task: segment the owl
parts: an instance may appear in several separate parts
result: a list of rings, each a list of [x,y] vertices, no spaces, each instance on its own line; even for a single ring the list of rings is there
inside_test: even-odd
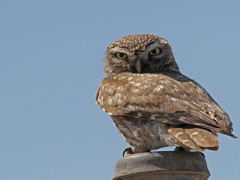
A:
[[[227,114],[217,103],[201,85],[181,73],[173,55],[171,47],[166,39],[154,35],[146,34],[139,34],[126,36],[110,44],[107,48],[104,68],[106,75],[101,84],[96,95],[96,102],[105,112],[109,114],[117,129],[122,136],[132,147],[128,148],[124,151],[127,154],[139,153],[170,146],[176,146],[177,150],[189,151],[194,150],[201,152],[206,149],[218,151],[219,145],[217,137],[217,133],[224,134],[236,138],[233,132],[232,123]]]

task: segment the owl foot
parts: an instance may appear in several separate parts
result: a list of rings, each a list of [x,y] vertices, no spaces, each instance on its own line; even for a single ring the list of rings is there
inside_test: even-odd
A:
[[[126,148],[123,152],[123,157],[126,155],[124,154],[129,155],[134,154],[134,153],[131,147]]]
[[[180,147],[176,146],[174,150],[175,151],[187,151],[182,147]]]

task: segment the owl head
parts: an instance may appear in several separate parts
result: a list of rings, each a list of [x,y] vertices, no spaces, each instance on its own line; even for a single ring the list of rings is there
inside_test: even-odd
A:
[[[164,70],[168,70],[179,71],[179,68],[174,58],[171,47],[166,39],[154,35],[146,34],[138,34],[126,36],[114,42],[109,45],[106,52],[105,63],[104,69],[107,74],[114,74],[124,72],[141,73],[156,72],[160,72]]]

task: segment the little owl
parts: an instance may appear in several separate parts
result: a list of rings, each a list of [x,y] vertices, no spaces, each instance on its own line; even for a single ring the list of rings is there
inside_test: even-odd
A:
[[[154,35],[146,34],[137,34],[124,37],[114,42],[108,46],[106,53],[104,69],[107,75],[103,80],[96,95],[96,102],[105,112],[109,114],[122,137],[134,148],[128,148],[124,151],[128,154],[146,152],[156,149],[169,146],[176,146],[178,150],[186,150],[184,151],[196,150],[201,152],[206,149],[213,150],[218,150],[219,144],[217,137],[217,133],[221,133],[236,138],[232,133],[233,129],[232,124],[227,114],[216,102],[201,85],[181,73],[172,53],[171,47],[166,39]]]

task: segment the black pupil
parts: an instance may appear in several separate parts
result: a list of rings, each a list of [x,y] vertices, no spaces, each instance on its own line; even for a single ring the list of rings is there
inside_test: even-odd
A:
[[[124,57],[124,53],[120,53],[119,55],[121,58]]]
[[[156,54],[156,50],[154,50],[156,49],[152,50],[152,54]]]

